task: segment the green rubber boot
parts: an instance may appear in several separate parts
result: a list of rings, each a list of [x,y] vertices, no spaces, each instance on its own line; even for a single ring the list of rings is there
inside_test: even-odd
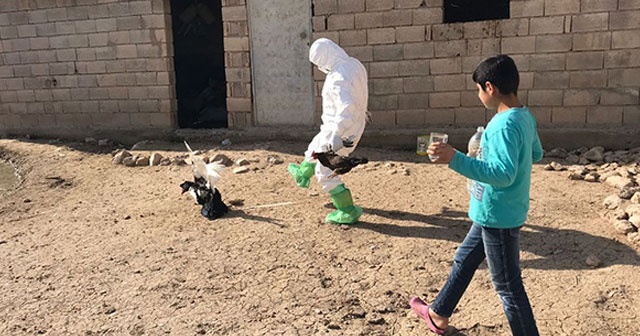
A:
[[[332,201],[337,210],[331,213],[326,216],[326,222],[336,224],[352,224],[356,223],[363,212],[362,208],[354,205],[350,190],[345,187],[343,183],[330,191]]]
[[[315,169],[315,163],[311,163],[304,160],[300,165],[290,163],[288,167],[288,171],[293,177],[296,183],[300,187],[305,188],[309,188],[310,178],[314,175]]]

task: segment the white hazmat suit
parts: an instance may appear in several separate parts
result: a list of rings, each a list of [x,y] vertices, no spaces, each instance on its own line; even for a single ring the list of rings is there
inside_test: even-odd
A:
[[[312,153],[325,152],[330,149],[343,156],[348,156],[355,148],[359,142],[364,131],[367,120],[368,88],[366,70],[360,61],[350,56],[339,46],[331,40],[321,37],[312,44],[309,55],[310,62],[317,66],[319,70],[327,74],[322,89],[322,123],[319,133],[314,137],[305,153],[305,161],[299,166],[295,165],[293,170],[289,168],[299,186],[308,187],[308,176],[313,165],[315,165],[315,175],[323,191],[331,194],[335,205],[336,201],[334,194],[346,190],[351,201],[351,196],[349,190],[345,188],[341,178],[337,176],[332,176],[332,171],[328,168],[323,166],[312,157]],[[299,169],[297,174],[295,169]]]

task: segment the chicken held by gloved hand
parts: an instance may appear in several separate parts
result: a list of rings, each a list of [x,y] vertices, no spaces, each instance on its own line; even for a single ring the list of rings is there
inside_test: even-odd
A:
[[[313,158],[318,160],[322,165],[332,170],[333,172],[332,176],[338,175],[342,175],[347,173],[360,164],[365,164],[369,162],[367,158],[352,157],[344,156],[339,155],[332,150],[327,150],[329,151],[319,153],[313,152],[312,155]]]
[[[210,219],[215,219],[221,217],[228,212],[228,206],[222,201],[222,197],[219,191],[215,186],[220,179],[225,166],[220,162],[205,163],[203,159],[195,155],[186,141],[185,144],[189,152],[190,158],[192,162],[192,170],[195,181],[186,181],[180,184],[183,194],[188,191],[194,199],[196,203],[202,206],[201,214]]]
[[[304,160],[299,164],[289,164],[288,169],[298,187],[309,188],[311,177],[315,175],[324,192],[329,193],[337,210],[325,216],[328,223],[343,224],[352,224],[356,222],[362,213],[362,209],[354,205],[350,190],[346,188],[339,175],[341,171],[348,171],[349,167],[338,171],[327,166],[314,157],[313,153],[325,153],[331,150],[338,156],[348,157],[358,144],[361,138],[367,123],[368,87],[366,70],[360,61],[350,56],[339,46],[331,40],[324,38],[319,38],[310,46],[309,59],[318,69],[327,74],[322,89],[322,124],[319,132],[313,139],[306,150]]]

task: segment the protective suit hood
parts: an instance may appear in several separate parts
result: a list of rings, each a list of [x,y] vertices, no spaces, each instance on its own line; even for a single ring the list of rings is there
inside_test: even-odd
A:
[[[309,60],[319,68],[319,70],[325,73],[335,69],[337,65],[349,59],[349,57],[343,49],[331,40],[324,38],[318,39],[311,45],[309,55]]]

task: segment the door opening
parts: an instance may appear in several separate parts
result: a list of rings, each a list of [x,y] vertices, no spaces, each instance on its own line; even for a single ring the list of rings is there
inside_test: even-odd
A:
[[[226,102],[226,87],[224,57],[222,13],[221,0],[170,0],[174,42],[174,58],[176,78],[176,87],[178,106],[178,123],[180,128],[228,128]]]

